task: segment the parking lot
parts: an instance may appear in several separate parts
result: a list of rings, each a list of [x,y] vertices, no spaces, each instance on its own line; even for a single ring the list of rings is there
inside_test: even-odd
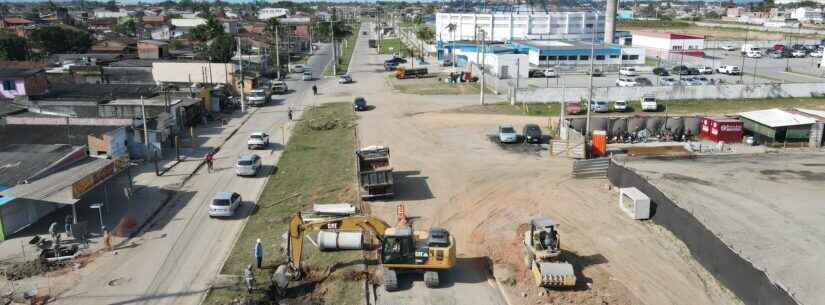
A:
[[[767,56],[756,58],[743,58],[738,49],[734,51],[712,50],[705,50],[706,57],[682,56],[661,61],[660,65],[667,68],[671,75],[667,77],[656,76],[652,72],[654,65],[636,67],[639,75],[631,78],[645,77],[653,86],[666,85],[664,78],[672,78],[678,80],[682,78],[691,78],[696,76],[681,76],[672,74],[672,66],[683,65],[690,67],[708,66],[714,68],[724,65],[733,65],[741,67],[744,72],[742,75],[728,75],[717,73],[701,75],[708,79],[711,84],[732,84],[743,83],[747,84],[760,83],[800,83],[821,82],[825,81],[825,71],[817,66],[821,58],[807,56],[803,58],[774,58]],[[574,88],[588,87],[590,80],[588,74],[579,71],[587,70],[587,67],[578,67],[577,71],[570,72],[558,71],[559,77],[520,79],[520,88],[559,88],[563,87]],[[619,72],[605,72],[603,76],[593,77],[593,87],[607,87],[616,86],[616,82],[619,77]]]

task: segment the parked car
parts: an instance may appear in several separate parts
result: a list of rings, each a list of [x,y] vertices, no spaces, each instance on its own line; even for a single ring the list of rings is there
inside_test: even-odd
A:
[[[270,142],[269,139],[269,135],[265,133],[261,132],[255,132],[250,134],[247,143],[249,149],[264,148],[268,147]]]
[[[643,97],[641,101],[641,105],[642,111],[656,111],[658,110],[658,106],[655,97],[651,95],[648,95]]]
[[[356,97],[353,102],[353,110],[356,111],[363,111],[367,110],[368,106],[366,101],[365,98],[361,97]]]
[[[313,76],[312,71],[308,70],[306,70],[303,72],[302,79],[304,81],[311,81],[314,79]]]
[[[542,134],[541,129],[538,125],[534,124],[526,124],[523,129],[523,135],[525,143],[535,143],[540,144],[542,141]]]
[[[614,103],[613,107],[614,111],[623,112],[629,110],[627,102],[623,100],[619,100],[615,102]]]
[[[301,64],[296,64],[289,66],[289,72],[299,73],[303,73],[305,69],[305,66]]]
[[[725,51],[732,51],[736,50],[736,47],[732,45],[723,45],[719,48]]]
[[[283,94],[288,93],[288,87],[286,82],[280,80],[276,80],[271,82],[271,93],[274,94]]]
[[[242,201],[241,195],[237,193],[231,192],[217,192],[214,197],[208,208],[208,213],[210,217],[229,217],[233,216],[239,207]]]
[[[386,60],[385,59],[385,63],[389,63],[402,64],[407,63],[407,60],[404,59],[400,57],[393,57],[393,58]]]
[[[576,102],[568,102],[566,103],[565,104],[565,112],[572,115],[579,114],[583,112],[583,110],[580,103]]]
[[[630,78],[625,78],[623,77],[616,80],[616,85],[620,87],[633,87],[638,85],[635,80],[634,80]]]
[[[711,84],[711,80],[703,76],[696,76],[698,77],[694,77],[694,81],[699,85],[707,85]]]
[[[660,76],[668,76],[669,74],[666,68],[662,67],[657,67],[653,69],[653,74]]]
[[[741,73],[741,71],[740,67],[733,65],[724,65],[717,68],[717,72],[724,74],[733,75],[737,75]]]
[[[444,59],[441,64],[444,67],[448,67],[453,65],[453,63],[451,59]]]
[[[796,58],[802,58],[807,56],[807,52],[805,50],[801,49],[797,49],[797,50],[792,51],[792,56]]]
[[[554,68],[548,68],[543,70],[543,76],[547,78],[551,78],[559,76],[558,75]]]
[[[352,79],[350,75],[346,74],[348,75],[340,75],[337,82],[340,84],[347,84],[352,83]]]
[[[681,80],[682,84],[688,86],[692,86],[701,85],[694,77],[683,77]]]
[[[242,154],[237,161],[235,167],[236,175],[241,176],[255,176],[260,168],[262,164],[261,158],[255,154]]]
[[[592,101],[590,107],[591,112],[604,113],[609,112],[609,106],[607,102],[605,101]]]
[[[767,55],[772,58],[777,58],[775,59],[783,58],[783,54],[781,51],[771,50],[767,52]]]
[[[638,76],[638,73],[634,67],[623,67],[619,69],[619,74],[623,76]]]
[[[809,54],[811,57],[822,57],[823,55],[823,51],[822,49],[818,49],[813,51]]]
[[[776,44],[772,46],[772,48],[773,50],[780,51],[780,52],[786,49],[786,46],[782,44]]]
[[[653,85],[651,81],[648,78],[644,77],[638,77],[633,80],[636,82],[637,86],[651,86]]]
[[[518,136],[512,124],[502,124],[498,126],[498,138],[500,143],[514,143],[518,142]]]
[[[260,89],[254,89],[256,90],[251,90],[249,96],[246,97],[249,106],[263,106],[268,103],[269,99],[269,94],[267,94],[266,90]]]
[[[690,75],[690,68],[687,68],[689,67],[683,65],[679,65],[672,68],[673,74],[680,75]]]
[[[713,74],[713,68],[708,66],[701,66],[696,68],[699,73],[702,74]]]
[[[749,58],[759,58],[763,57],[763,53],[761,51],[757,50],[751,50],[747,52],[746,52],[745,56]]]
[[[384,66],[385,71],[392,71],[396,70],[399,64],[400,63],[394,62],[386,62],[385,61]]]
[[[603,72],[602,70],[598,68],[594,68],[592,72],[592,76],[597,77],[603,76]],[[587,70],[586,73],[588,75],[590,75],[590,70]]]
[[[668,78],[664,78],[660,79],[660,85],[665,86],[673,86],[681,84],[678,82],[680,81],[675,78],[671,77],[666,77]]]

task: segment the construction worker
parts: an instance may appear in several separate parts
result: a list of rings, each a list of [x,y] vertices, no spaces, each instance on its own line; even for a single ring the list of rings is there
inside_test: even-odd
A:
[[[318,93],[318,89],[316,85],[313,85],[312,88],[314,95],[316,95],[317,97]]]
[[[67,215],[65,219],[64,229],[67,237],[72,236],[72,225],[73,219],[71,215]]]
[[[57,228],[58,224],[57,222],[53,222],[49,227],[49,231],[48,229],[50,235],[53,240],[56,239],[57,233]]]
[[[254,274],[252,270],[252,266],[250,263],[244,271],[244,281],[246,285],[249,294],[253,291],[255,283],[253,282],[255,281]]]
[[[208,152],[204,157],[204,159],[208,167],[209,174],[210,173],[211,173],[213,169],[213,158],[214,160],[213,154],[212,152]]]
[[[289,109],[288,110],[288,120],[291,121],[292,121],[293,117],[293,113],[291,108]]]
[[[263,254],[263,249],[262,244],[260,239],[257,239],[256,244],[254,249],[254,253],[258,269],[261,269],[262,263]]]

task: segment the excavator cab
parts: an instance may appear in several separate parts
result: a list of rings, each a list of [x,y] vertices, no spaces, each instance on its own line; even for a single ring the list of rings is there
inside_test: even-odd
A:
[[[413,264],[415,261],[415,245],[413,239],[412,230],[408,227],[403,227],[401,228],[391,228],[386,231],[383,239],[381,252],[382,262],[386,264]]]

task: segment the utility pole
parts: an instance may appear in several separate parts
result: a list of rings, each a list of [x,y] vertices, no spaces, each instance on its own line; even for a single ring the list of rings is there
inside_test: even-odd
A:
[[[485,57],[486,49],[483,30],[481,30],[482,39],[481,42],[482,49],[481,47],[482,56],[480,68],[481,72],[480,97],[480,104],[483,105],[485,104],[484,100],[485,80]]]
[[[281,78],[280,62],[279,49],[279,25],[275,27],[275,33],[274,42],[275,40],[276,65],[277,77],[279,81]]]
[[[516,66],[516,75],[515,88],[513,92],[513,95],[511,105],[515,105],[517,101],[517,93],[520,87],[520,60],[518,57],[515,62],[514,62]]]
[[[740,75],[740,79],[739,83],[742,84],[744,83],[743,79],[745,66],[745,60],[746,54],[741,54],[741,50],[740,48],[740,53],[742,57],[742,61]],[[749,27],[746,27],[746,34],[745,45],[749,44],[748,43],[749,37]]]
[[[241,41],[239,36],[237,39],[238,43],[237,52],[238,50],[240,73],[240,89],[241,109],[241,113],[246,112],[246,107],[244,95],[244,85],[243,80],[244,82],[243,65],[243,60],[241,46]]]
[[[149,152],[150,151],[149,144],[148,131],[148,127],[146,118],[145,105],[143,96],[140,97],[140,98],[142,117],[144,133],[145,150],[146,158],[148,159],[150,155]]]
[[[335,45],[334,33],[333,22],[335,21],[330,21],[330,37],[332,46],[333,64],[333,75],[337,74],[337,51]]]
[[[583,131],[585,139],[585,144],[587,147],[587,141],[589,138],[589,133],[591,117],[591,108],[593,93],[593,80],[594,66],[595,44],[595,28],[591,25],[591,45],[590,66],[589,81],[586,120],[586,126],[584,131]]]

